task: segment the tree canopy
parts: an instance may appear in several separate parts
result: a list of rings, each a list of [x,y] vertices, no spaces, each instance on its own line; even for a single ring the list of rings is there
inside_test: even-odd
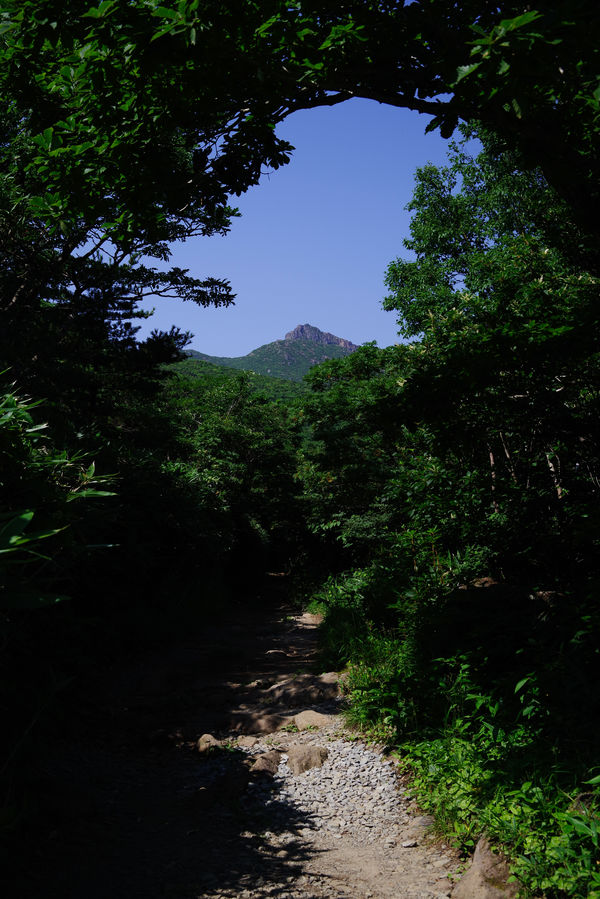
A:
[[[308,376],[313,388],[305,404],[314,439],[303,455],[302,472],[310,526],[330,559],[329,575],[315,595],[326,615],[326,644],[331,665],[350,664],[346,684],[354,723],[400,743],[409,760],[420,800],[439,816],[456,841],[467,847],[482,829],[508,846],[526,895],[589,897],[600,889],[595,831],[598,815],[596,763],[597,677],[599,519],[597,509],[600,462],[598,422],[599,386],[597,276],[588,269],[594,258],[566,204],[538,170],[525,169],[517,150],[481,128],[482,151],[473,157],[464,141],[451,146],[447,166],[418,169],[413,197],[411,234],[404,244],[413,257],[394,260],[388,267],[386,308],[397,313],[401,333],[412,342],[384,349],[366,345],[344,360],[327,362]],[[592,789],[582,806],[573,797]]]
[[[89,0],[8,2],[4,3],[2,89],[6,114],[14,117],[18,134],[30,136],[33,145],[20,167],[43,178],[45,189],[29,199],[34,209],[59,228],[84,220],[89,227],[101,222],[113,239],[126,242],[143,234],[146,243],[224,228],[230,215],[226,199],[258,182],[263,167],[276,168],[289,160],[290,145],[276,137],[275,125],[294,110],[338,103],[356,95],[429,114],[447,137],[460,119],[481,121],[516,142],[528,163],[538,165],[588,229],[596,230],[600,88],[598,69],[600,14],[594,0],[538,4],[526,9],[514,2],[423,0],[419,2],[280,2],[200,3],[196,0],[133,0],[124,6],[113,0],[90,5]]]

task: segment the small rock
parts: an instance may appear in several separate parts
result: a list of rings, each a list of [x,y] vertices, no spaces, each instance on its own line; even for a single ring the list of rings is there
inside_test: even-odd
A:
[[[300,731],[309,728],[315,727],[317,728],[327,726],[335,722],[335,716],[327,715],[308,709],[299,713],[294,716],[294,722]]]
[[[513,899],[518,893],[520,886],[517,882],[507,883],[510,872],[508,861],[503,855],[492,853],[490,845],[486,838],[481,838],[476,847],[471,866],[452,891],[452,899]]]
[[[196,746],[197,750],[201,753],[209,752],[221,748],[222,744],[223,743],[210,734],[203,734],[198,740]]]
[[[407,840],[401,843],[402,848],[413,848],[417,846],[418,845],[417,840]]]
[[[244,735],[237,738],[237,746],[244,748],[253,748],[258,743],[258,739],[255,737]]]
[[[321,767],[328,756],[327,750],[323,747],[308,745],[302,745],[294,744],[288,748],[288,765],[293,774],[300,774],[312,768]]]
[[[435,823],[435,817],[427,815],[423,815],[421,816],[417,816],[413,818],[413,824],[421,828],[427,828],[432,827]]]
[[[275,749],[259,755],[250,770],[253,775],[262,774],[273,777],[277,773],[281,757],[281,753]]]
[[[333,671],[322,673],[318,678],[320,682],[326,685],[336,685],[339,683],[340,677],[339,673]]]

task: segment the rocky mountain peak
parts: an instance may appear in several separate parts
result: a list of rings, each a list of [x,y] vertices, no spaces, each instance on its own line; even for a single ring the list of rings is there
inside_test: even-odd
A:
[[[350,341],[336,336],[328,332],[323,332],[318,328],[309,324],[300,324],[285,335],[285,340],[293,340],[298,339],[309,340],[322,345],[336,345],[352,351],[359,347]]]

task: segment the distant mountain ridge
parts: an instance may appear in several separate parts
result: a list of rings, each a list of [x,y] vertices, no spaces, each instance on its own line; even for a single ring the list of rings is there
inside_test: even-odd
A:
[[[288,332],[284,338],[262,346],[241,357],[216,357],[193,351],[188,352],[190,357],[225,367],[253,371],[260,374],[296,381],[300,381],[313,365],[334,358],[340,358],[353,352],[359,347],[347,339],[338,337],[309,324],[302,324]]]
[[[285,340],[293,340],[302,339],[311,340],[318,344],[327,346],[334,345],[340,346],[351,351],[357,350],[358,346],[346,339],[338,337],[328,332],[324,332],[316,327],[308,324],[298,325],[291,331],[285,335]]]

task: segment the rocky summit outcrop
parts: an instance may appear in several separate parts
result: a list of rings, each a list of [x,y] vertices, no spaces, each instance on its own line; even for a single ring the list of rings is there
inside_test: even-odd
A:
[[[358,349],[357,345],[348,340],[323,331],[309,324],[303,324],[287,333],[284,339],[279,339],[259,347],[242,357],[215,357],[192,351],[193,359],[223,367],[251,371],[256,374],[285,380],[300,381],[312,366],[328,360],[343,358]]]
[[[321,345],[335,345],[351,351],[358,349],[358,346],[346,339],[338,337],[328,332],[323,332],[318,328],[309,324],[299,324],[291,331],[285,334],[285,340],[310,340]]]

